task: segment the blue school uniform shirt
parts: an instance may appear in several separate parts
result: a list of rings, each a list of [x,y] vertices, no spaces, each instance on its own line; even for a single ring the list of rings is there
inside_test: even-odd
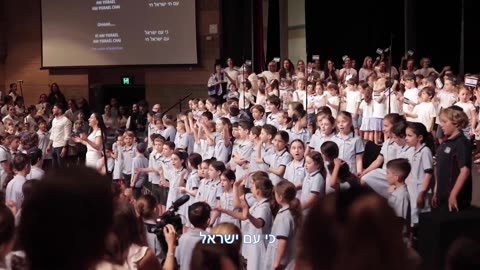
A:
[[[226,209],[232,211],[239,211],[239,209],[235,209],[233,203],[233,191],[229,191],[231,192],[223,192],[220,197],[220,202],[221,208]],[[224,213],[221,213],[219,218],[218,221],[219,223],[226,222],[232,223],[238,227],[240,227],[240,220],[237,219],[231,216]]]
[[[244,160],[249,161],[251,160],[252,153],[254,152],[254,148],[255,148],[251,140],[242,140],[242,141],[238,141],[237,150],[236,150],[240,156],[241,155]],[[241,179],[241,177],[248,172],[248,169],[244,169],[242,166],[238,165],[234,161],[236,170],[235,172],[236,178],[237,180]]]
[[[402,145],[404,146],[398,145],[397,145],[398,147],[397,158],[400,158],[409,159],[412,154],[413,156],[414,148],[407,145]]]
[[[300,161],[292,160],[287,164],[283,178],[289,181],[295,185],[297,185],[303,183],[306,173],[304,166],[305,164],[305,158]],[[300,198],[301,194],[301,190],[297,190],[297,198]]]
[[[411,155],[409,159],[411,166],[411,179],[412,183],[416,183],[418,185],[422,184],[425,173],[428,172],[433,173],[433,159],[431,151],[425,144],[422,144],[419,149],[413,149],[413,155]]]
[[[198,202],[202,201],[206,201],[207,193],[209,187],[212,180],[210,179],[205,179],[205,178],[200,180],[198,190],[195,199]]]
[[[242,231],[243,235],[248,235],[252,238],[252,243],[246,243],[242,244],[242,253],[247,260],[247,270],[254,270],[261,269],[264,263],[268,241],[264,236],[270,234],[272,226],[272,220],[273,218],[268,199],[267,198],[257,201],[250,207],[249,212],[252,216],[258,219],[262,219],[264,222],[264,226],[260,228],[256,228],[251,222],[247,222],[248,226],[245,226],[245,231],[242,226]],[[260,241],[256,243],[253,243],[254,237],[260,237]]]
[[[262,162],[257,162],[256,156],[257,157],[256,149],[254,146],[254,148],[251,155],[251,160],[249,166],[248,171],[252,173],[258,171],[268,171],[269,166],[265,162],[265,157],[268,157],[275,154],[275,150],[272,144],[271,144],[267,146],[263,145],[262,146],[260,150],[261,152]],[[251,182],[250,176],[245,183],[245,188],[250,188],[250,180]]]
[[[289,153],[287,148],[284,149],[268,156],[264,156],[264,163],[268,165],[269,167],[273,168],[277,168],[281,166],[286,166],[291,161],[291,157]],[[278,184],[282,179],[283,181],[283,176],[281,177],[273,173],[268,172],[269,176],[269,177],[273,184],[274,185]]]
[[[223,188],[222,188],[220,179],[216,180],[211,181],[205,191],[205,202],[209,204],[212,209],[216,207],[217,205],[217,201],[221,199],[220,198],[223,192]]]
[[[274,220],[271,232],[271,235],[275,236],[277,240],[272,243],[268,243],[265,259],[265,265],[263,269],[267,270],[273,269],[273,264],[276,259],[279,239],[286,240],[287,245],[283,255],[280,261],[280,265],[284,267],[280,269],[290,270],[294,270],[294,253],[295,243],[294,239],[295,235],[295,222],[290,210],[289,207],[282,207],[278,212]]]
[[[214,145],[211,145],[209,144],[207,139],[201,140],[201,144],[202,144],[201,148],[203,153],[199,153],[203,156],[202,157],[203,160],[213,158],[211,157],[215,157],[215,150],[217,143],[220,138],[220,134],[216,132],[213,132],[212,135],[214,139],[213,144]]]
[[[180,266],[179,270],[189,270],[193,251],[195,247],[198,242],[202,241],[203,237],[200,235],[206,235],[209,233],[194,228],[187,231],[186,233],[182,234],[178,241],[178,246],[176,250],[175,255],[177,262]]]
[[[175,147],[178,148],[185,150],[188,154],[191,154],[193,151],[194,144],[194,140],[192,136],[190,134],[186,133],[181,134],[177,132],[176,135],[174,142],[175,143]]]
[[[355,174],[357,173],[356,156],[363,153],[365,149],[364,144],[361,138],[357,136],[356,137],[352,131],[347,137],[345,137],[339,133],[335,135],[331,140],[338,145],[339,151],[339,156],[338,158],[343,160],[349,165],[351,173]]]
[[[186,169],[182,168],[178,170],[174,168],[170,171],[172,171],[172,173],[169,179],[169,188],[166,206],[168,210],[174,201],[175,201],[180,197],[179,186],[184,183],[180,182],[185,180],[180,178]]]
[[[198,195],[199,184],[200,186],[200,181],[197,170],[192,170],[192,171],[188,173],[187,179],[186,182],[185,189],[190,190],[196,190]],[[191,225],[188,219],[188,208],[197,201],[195,196],[193,196],[188,193],[184,193],[189,196],[189,200],[183,205],[180,207],[179,211],[178,211],[182,218],[182,222],[183,220],[187,226],[191,227]]]
[[[287,131],[289,135],[289,143],[296,139],[300,139],[302,141],[306,144],[309,144],[310,142],[310,134],[306,128],[302,128],[299,130],[298,131],[294,129],[294,127],[291,128],[287,130]]]
[[[388,198],[388,202],[389,204],[394,210],[397,216],[402,218],[407,221],[410,221],[410,198],[406,185],[402,185],[394,190],[390,195]]]
[[[142,155],[143,156],[137,156],[133,158],[132,163],[132,171],[135,171],[135,169],[140,168],[147,168],[149,163],[147,158],[146,157]],[[141,188],[146,180],[148,179],[148,174],[144,172],[139,172],[138,174],[138,178],[135,184],[136,189],[137,188]]]
[[[227,142],[228,145],[225,144],[223,137],[220,133],[216,138],[215,144],[214,157],[219,161],[223,161],[221,162],[227,163],[232,151],[232,146],[231,142]]]
[[[150,153],[149,158],[149,163],[148,167],[150,168],[157,169],[161,168],[163,166],[163,162],[162,161],[163,155],[155,150],[154,150]],[[153,184],[159,185],[160,183],[160,174],[157,172],[149,172],[148,175],[149,182]]]
[[[433,160],[431,150],[424,144],[418,149],[414,148],[413,153],[409,159],[411,165],[411,169],[410,178],[407,182],[407,186],[408,192],[410,196],[411,218],[411,222],[412,226],[419,222],[419,212],[426,212],[430,211],[429,201],[431,192],[431,189],[428,189],[425,195],[425,204],[424,208],[420,209],[418,208],[416,203],[418,195],[421,189],[422,184],[425,173],[433,173]]]
[[[127,145],[123,146],[120,153],[123,166],[122,174],[131,175],[132,173],[132,162],[135,155],[136,144],[132,144],[130,147],[126,146]]]
[[[301,195],[301,202],[302,204],[306,202],[309,198],[311,194],[312,193],[316,194],[320,196],[324,196],[325,194],[326,187],[325,186],[325,180],[322,175],[320,170],[318,170],[311,173],[307,173],[307,174],[303,182],[302,190]],[[307,210],[303,210],[305,215],[308,211],[308,209],[306,209]]]
[[[11,201],[15,202],[16,206],[17,209],[21,209],[22,204],[24,199],[23,190],[23,184],[28,180],[23,176],[19,175],[15,175],[13,179],[9,182],[6,188],[6,191],[5,196],[6,201]]]
[[[381,148],[380,155],[382,155],[384,159],[382,169],[386,170],[386,165],[390,160],[395,159],[396,159],[398,155],[399,147],[393,140],[389,139],[387,139],[383,144]]]
[[[317,129],[315,133],[311,136],[309,144],[308,144],[310,148],[312,148],[316,151],[321,152],[321,145],[329,140],[330,142],[335,134],[333,133],[328,136],[323,135],[320,130],[321,129]]]
[[[166,176],[170,176],[170,178],[173,171],[174,171],[173,164],[171,158],[172,157],[168,157],[162,156],[160,159],[161,165],[163,169],[164,175],[166,179],[170,179]]]
[[[269,124],[277,128],[278,130],[280,126],[279,124],[278,117],[278,113],[270,113],[266,118],[266,124]]]
[[[176,131],[175,127],[171,126],[168,126],[167,128],[162,131],[161,132],[160,134],[168,141],[175,142],[176,132]]]

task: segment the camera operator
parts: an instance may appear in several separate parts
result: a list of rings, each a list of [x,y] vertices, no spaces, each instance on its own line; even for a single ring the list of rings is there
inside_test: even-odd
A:
[[[160,269],[171,270],[175,269],[175,251],[176,231],[172,224],[166,224],[163,228],[163,234],[168,246],[165,263],[163,268],[153,252],[147,245],[144,227],[140,225],[141,220],[138,218],[132,205],[121,202],[116,205],[113,217],[113,224],[110,236],[107,241],[107,250],[110,261],[124,266],[131,270],[143,270]]]

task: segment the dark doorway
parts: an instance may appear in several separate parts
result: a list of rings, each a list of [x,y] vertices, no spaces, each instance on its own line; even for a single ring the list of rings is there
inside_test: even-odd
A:
[[[91,85],[89,93],[90,102],[91,106],[95,111],[103,113],[105,105],[110,103],[111,98],[116,98],[120,106],[127,106],[129,109],[131,105],[142,100],[145,100],[145,85],[132,85],[128,86],[120,85]]]

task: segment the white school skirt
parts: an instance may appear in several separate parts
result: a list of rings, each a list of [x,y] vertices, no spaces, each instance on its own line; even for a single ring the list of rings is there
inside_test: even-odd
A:
[[[362,121],[360,128],[360,131],[371,131],[370,124],[370,119],[372,118],[363,118]]]
[[[85,166],[89,168],[96,169],[97,167],[97,163],[100,158],[102,158],[102,155],[95,151],[87,151],[86,156]]]
[[[370,130],[375,131],[383,131],[383,118],[370,118],[369,121]]]

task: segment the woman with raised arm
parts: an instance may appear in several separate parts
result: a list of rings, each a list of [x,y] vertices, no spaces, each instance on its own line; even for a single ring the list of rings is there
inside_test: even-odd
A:
[[[102,154],[104,141],[104,137],[105,127],[102,116],[98,113],[92,113],[89,119],[89,124],[91,131],[88,137],[82,133],[79,137],[75,137],[74,140],[75,142],[84,144],[87,148],[85,166],[96,169],[96,166],[99,159],[102,158]]]

